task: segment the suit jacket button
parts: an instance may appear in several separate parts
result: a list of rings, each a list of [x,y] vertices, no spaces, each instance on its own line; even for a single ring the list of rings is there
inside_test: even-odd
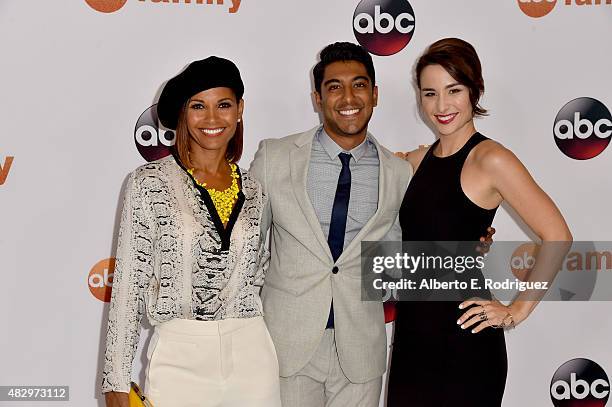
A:
[[[337,274],[339,270],[337,266],[334,266],[332,270],[333,275],[334,274]]]

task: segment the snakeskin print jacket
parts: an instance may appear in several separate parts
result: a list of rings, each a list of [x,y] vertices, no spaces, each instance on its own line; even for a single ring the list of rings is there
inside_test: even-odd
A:
[[[141,320],[145,312],[152,326],[175,318],[199,320],[217,320],[229,318],[246,318],[263,315],[259,294],[267,264],[265,260],[269,254],[265,246],[265,237],[260,229],[266,199],[258,182],[244,170],[240,170],[241,190],[228,224],[224,227],[206,190],[196,184],[177,159],[170,156],[138,167],[128,178],[120,226],[106,341],[105,360],[102,378],[102,391],[129,392],[132,366],[139,340]]]

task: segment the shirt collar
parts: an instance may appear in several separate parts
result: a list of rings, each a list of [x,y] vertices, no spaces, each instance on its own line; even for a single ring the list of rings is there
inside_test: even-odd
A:
[[[334,160],[338,157],[339,153],[343,152],[351,154],[357,163],[365,154],[367,150],[367,144],[372,142],[370,139],[369,133],[366,137],[363,142],[349,151],[342,149],[326,132],[322,125],[317,132],[316,137],[328,155],[329,155],[330,159]]]

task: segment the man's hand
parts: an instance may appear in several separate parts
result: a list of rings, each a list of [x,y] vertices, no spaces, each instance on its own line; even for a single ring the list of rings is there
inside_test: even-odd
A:
[[[481,237],[479,245],[477,245],[476,250],[478,252],[482,254],[486,254],[489,252],[491,244],[493,243],[493,239],[492,238],[493,236],[496,232],[495,228],[491,227],[487,227],[487,234],[485,237]]]
[[[406,152],[395,152],[394,154],[395,156],[405,160],[407,160],[407,157],[408,153]]]

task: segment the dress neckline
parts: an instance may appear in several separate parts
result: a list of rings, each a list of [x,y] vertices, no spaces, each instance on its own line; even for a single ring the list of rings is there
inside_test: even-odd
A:
[[[462,147],[461,147],[455,152],[447,156],[440,157],[440,156],[435,155],[434,150],[440,142],[440,141],[439,137],[433,145],[432,145],[430,149],[431,153],[430,155],[436,159],[443,160],[450,159],[457,156],[461,153],[467,148],[468,148],[471,143],[480,133],[476,132],[470,136],[463,145]]]

